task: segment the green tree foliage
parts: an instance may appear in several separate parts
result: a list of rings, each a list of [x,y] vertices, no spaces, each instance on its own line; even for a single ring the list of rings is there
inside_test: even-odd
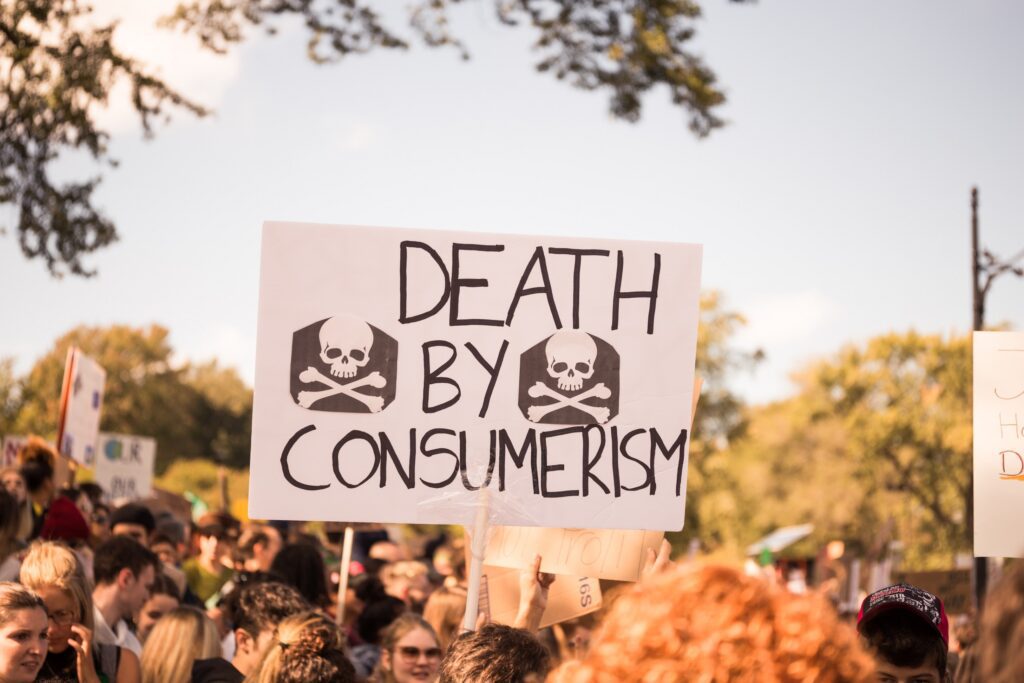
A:
[[[93,206],[92,196],[100,177],[60,184],[53,180],[50,172],[63,153],[86,150],[96,161],[112,163],[107,150],[108,134],[97,127],[95,117],[97,106],[105,103],[115,82],[122,79],[130,82],[132,103],[147,133],[151,133],[153,121],[164,116],[170,106],[182,107],[202,116],[206,111],[164,84],[137,61],[117,51],[113,44],[114,24],[97,27],[89,23],[90,7],[78,0],[6,0],[0,4],[0,203],[18,207],[16,230],[25,257],[41,259],[55,276],[68,271],[77,275],[90,275],[81,260],[82,255],[106,246],[117,238],[113,223]]]
[[[183,457],[208,457],[236,467],[246,465],[248,458],[252,394],[233,370],[221,368],[215,364],[175,367],[167,330],[155,325],[143,329],[121,326],[103,328],[79,327],[62,336],[48,353],[36,363],[23,383],[23,403],[14,424],[14,432],[55,436],[61,386],[68,347],[75,346],[99,363],[107,372],[101,427],[105,431],[155,437],[158,443],[157,470],[162,471],[170,462]]]
[[[10,358],[0,358],[0,435],[11,433],[16,418],[21,409],[22,399],[21,383],[14,373],[14,361]]]
[[[700,500],[699,519],[712,546],[734,555],[775,527],[811,522],[816,530],[804,547],[811,552],[832,539],[843,539],[857,556],[878,558],[891,539],[903,542],[906,565],[920,569],[950,567],[957,553],[969,550],[967,510],[971,494],[971,355],[968,337],[943,338],[909,333],[877,336],[865,344],[848,346],[833,356],[813,364],[797,377],[799,389],[794,398],[747,410],[747,430],[726,449],[713,453],[705,467],[718,475]]]
[[[95,111],[107,101],[114,83],[125,79],[132,85],[131,101],[148,136],[155,122],[177,107],[203,117],[208,111],[166,85],[135,58],[117,51],[113,43],[115,24],[95,26],[86,0],[5,0],[0,6],[0,203],[17,207],[16,232],[25,257],[44,261],[51,274],[91,275],[80,259],[118,239],[114,223],[93,205],[93,194],[101,176],[60,184],[51,179],[54,163],[71,151],[85,151],[99,163],[115,163],[107,153],[108,133],[96,126]],[[660,85],[667,89],[672,102],[686,113],[691,131],[702,137],[724,124],[716,112],[725,99],[713,72],[690,47],[701,8],[694,0],[495,0],[495,10],[504,26],[528,25],[536,32],[537,68],[582,89],[609,92],[611,114],[627,121],[639,120],[643,96]],[[299,17],[309,32],[308,55],[314,62],[322,63],[377,49],[405,49],[414,41],[430,47],[454,46],[467,58],[467,49],[449,30],[449,10],[467,0],[414,0],[408,8],[409,37],[404,37],[366,0],[199,0],[181,3],[162,24],[196,34],[202,46],[221,53],[245,37],[247,27],[261,26],[272,33],[283,20]]]

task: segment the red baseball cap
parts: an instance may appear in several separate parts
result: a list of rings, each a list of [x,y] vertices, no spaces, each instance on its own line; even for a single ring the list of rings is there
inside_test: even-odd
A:
[[[949,640],[949,622],[941,599],[925,590],[906,584],[897,584],[879,590],[867,596],[862,603],[857,618],[857,628],[859,632],[871,621],[881,614],[893,610],[902,610],[915,614],[934,627],[948,648]]]

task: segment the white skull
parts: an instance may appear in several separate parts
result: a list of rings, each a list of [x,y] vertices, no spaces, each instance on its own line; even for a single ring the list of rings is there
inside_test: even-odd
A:
[[[319,330],[320,357],[323,362],[329,365],[331,374],[337,377],[347,378],[355,376],[360,368],[364,367],[369,362],[370,352],[373,342],[373,332],[367,323],[349,315],[338,315],[325,321]]]
[[[552,378],[556,378],[559,389],[566,391],[576,391],[582,388],[583,381],[588,379],[594,374],[594,364],[597,353],[597,347],[590,335],[582,331],[562,330],[554,334],[548,341],[545,348],[546,357],[548,362],[547,371]]]

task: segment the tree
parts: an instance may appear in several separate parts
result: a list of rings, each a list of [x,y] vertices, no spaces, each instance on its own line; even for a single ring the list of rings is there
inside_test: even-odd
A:
[[[208,110],[170,88],[136,60],[115,50],[112,40],[116,25],[96,27],[88,23],[91,10],[83,0],[10,0],[0,6],[0,203],[17,206],[16,232],[25,257],[41,259],[52,274],[92,275],[80,259],[118,239],[114,223],[93,206],[92,195],[101,177],[57,185],[49,174],[60,155],[73,150],[86,150],[97,162],[114,164],[107,151],[108,133],[98,128],[93,114],[120,78],[132,84],[132,103],[148,136],[154,122],[175,107],[203,117]],[[504,26],[527,24],[537,32],[538,69],[581,89],[609,91],[611,114],[623,120],[638,121],[644,95],[657,86],[668,88],[672,102],[687,114],[691,131],[702,137],[724,124],[715,111],[726,100],[711,69],[689,48],[701,10],[696,0],[495,0],[496,13]],[[308,53],[313,62],[329,62],[378,49],[406,49],[414,40],[429,47],[453,46],[468,58],[466,46],[449,32],[449,10],[461,0],[414,0],[409,8],[410,37],[404,37],[364,0],[199,0],[180,4],[163,25],[194,33],[204,47],[221,53],[244,38],[247,27],[261,26],[271,33],[288,17],[300,17],[309,33]]]
[[[120,326],[105,328],[79,327],[62,336],[48,353],[35,364],[23,384],[23,403],[14,424],[18,433],[37,433],[51,438],[55,436],[61,386],[67,349],[74,345],[100,364],[107,372],[101,422],[103,431],[155,437],[158,443],[157,470],[162,472],[169,463],[183,457],[208,457],[239,468],[248,462],[252,394],[233,370],[220,369],[216,364],[175,367],[167,329],[155,325],[142,329]]]

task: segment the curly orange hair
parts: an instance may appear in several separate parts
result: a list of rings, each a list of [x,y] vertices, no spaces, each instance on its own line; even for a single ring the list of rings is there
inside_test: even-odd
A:
[[[785,683],[808,682],[860,683],[874,680],[874,663],[861,645],[853,628],[840,622],[831,607],[817,596],[797,596],[729,567],[714,565],[675,567],[627,589],[615,603],[596,636],[585,660],[562,664],[548,679],[549,683],[636,681],[655,683],[684,680],[705,683]]]

